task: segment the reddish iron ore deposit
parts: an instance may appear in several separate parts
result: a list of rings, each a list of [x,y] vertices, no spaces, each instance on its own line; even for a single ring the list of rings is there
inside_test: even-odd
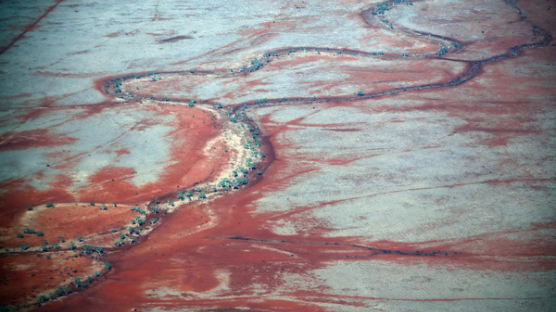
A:
[[[312,27],[313,17],[292,13],[309,8],[319,15],[318,1],[286,2],[276,20],[240,32],[249,45],[237,41],[207,52],[198,66],[182,69],[196,58],[172,62],[172,69],[133,72],[96,79],[95,87],[107,100],[91,104],[61,104],[47,99],[14,115],[0,135],[0,151],[13,158],[14,170],[2,177],[0,228],[1,270],[0,299],[4,310],[85,311],[426,311],[547,311],[555,306],[551,292],[556,270],[555,218],[553,208],[555,173],[550,161],[554,146],[555,50],[553,38],[552,6],[542,1],[414,1],[397,0],[363,4],[339,0],[342,10],[328,11],[339,24],[344,19],[357,24],[358,45],[321,45],[306,38],[307,45],[277,41],[287,34],[295,36],[298,27],[313,35],[334,30],[332,23]],[[154,35],[156,43],[166,45],[193,43],[198,35],[168,31]],[[57,1],[0,51],[8,52],[64,1]],[[156,3],[152,23],[170,21]],[[139,31],[109,32],[103,40],[135,35]],[[384,48],[364,46],[369,40]]]

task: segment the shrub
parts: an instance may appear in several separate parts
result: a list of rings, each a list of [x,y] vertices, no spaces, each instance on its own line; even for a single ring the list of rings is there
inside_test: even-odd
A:
[[[46,302],[50,300],[47,296],[43,295],[39,296],[39,297],[37,301],[37,305],[38,303],[39,305]]]
[[[232,183],[231,182],[228,178],[226,178],[222,179],[219,183],[219,187],[220,186],[225,189],[230,189],[232,187]]]
[[[254,104],[263,104],[268,102],[268,100],[266,99],[259,99],[257,100],[256,101],[255,99]]]
[[[83,283],[80,278],[76,277],[74,279],[74,284],[75,284],[77,288],[86,288],[86,283]]]
[[[437,56],[441,56],[446,54],[448,53],[448,49],[446,47],[442,46],[437,52],[436,54]]]
[[[60,297],[65,295],[69,293],[69,290],[62,286],[60,287],[59,287],[55,290],[54,295],[56,297]]]
[[[136,206],[135,206],[131,208],[131,210],[139,213],[142,214],[146,215],[147,213],[146,211]]]
[[[37,234],[37,233],[34,229],[30,228],[25,228],[23,232],[26,234]]]
[[[84,253],[89,254],[93,254],[91,253],[95,252],[99,254],[103,254],[104,252],[103,248],[101,247],[94,246],[90,245],[84,245],[82,249]]]
[[[249,71],[255,71],[263,67],[263,63],[257,59],[253,59],[251,62],[251,68],[250,66]]]

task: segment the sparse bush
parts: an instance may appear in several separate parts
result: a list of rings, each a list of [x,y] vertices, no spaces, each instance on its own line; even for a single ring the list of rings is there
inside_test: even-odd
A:
[[[142,214],[146,215],[147,213],[146,211],[136,206],[135,206],[131,208],[131,210],[139,213]]]
[[[254,104],[263,104],[268,102],[268,100],[266,99],[259,99],[257,100],[256,101],[255,99]]]
[[[87,254],[91,254],[95,252],[101,255],[102,253],[103,255],[104,251],[102,247],[100,247],[89,245],[85,245],[84,247],[83,245],[82,251]]]
[[[43,295],[41,295],[37,300],[37,304],[39,304],[39,305],[43,303],[48,302],[50,300],[47,296]]]
[[[81,281],[82,280],[78,277],[75,277],[74,279],[74,283],[77,288],[86,288],[87,286],[87,284]]]
[[[51,297],[60,297],[65,295],[69,293],[69,290],[62,286],[61,286],[57,288]]]
[[[225,189],[230,189],[232,186],[232,184],[230,180],[231,179],[225,178],[221,180],[218,185]]]
[[[436,53],[437,56],[442,56],[448,53],[448,49],[446,47],[442,46]]]
[[[251,68],[250,66],[249,71],[255,71],[263,67],[264,64],[260,61],[257,59],[253,59],[251,62]]]

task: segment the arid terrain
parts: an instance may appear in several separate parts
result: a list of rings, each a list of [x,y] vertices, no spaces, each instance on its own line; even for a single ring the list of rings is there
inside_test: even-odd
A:
[[[556,44],[556,0],[423,0],[361,1],[345,0],[109,1],[43,0],[0,2],[0,311],[298,311],[302,312],[433,311],[556,311]]]

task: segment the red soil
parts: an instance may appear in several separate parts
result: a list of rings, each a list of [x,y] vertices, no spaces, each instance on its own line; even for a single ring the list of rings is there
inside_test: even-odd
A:
[[[277,126],[266,116],[259,121],[272,146],[277,152],[267,158],[272,164],[258,182],[243,190],[216,200],[208,205],[190,205],[174,213],[142,243],[124,252],[107,255],[115,269],[107,280],[80,294],[46,307],[46,311],[84,311],[115,310],[128,311],[134,308],[157,306],[170,309],[203,309],[207,311],[237,311],[238,306],[253,311],[325,311],[316,304],[333,302],[326,295],[326,284],[317,289],[287,289],[284,277],[288,275],[309,276],[316,269],[325,267],[333,261],[388,261],[408,265],[419,264],[440,265],[456,268],[499,271],[555,270],[553,238],[539,229],[554,229],[554,222],[519,230],[527,235],[513,237],[510,232],[492,233],[462,239],[414,242],[371,241],[366,237],[328,237],[330,229],[325,223],[314,227],[299,235],[278,235],[270,230],[273,221],[296,217],[295,213],[318,208],[331,203],[324,203],[283,213],[254,213],[257,201],[269,193],[281,190],[295,178],[317,169],[304,164],[306,160],[317,161],[303,156],[285,157],[295,146],[282,143],[277,139],[290,129],[291,125],[301,125],[299,120]],[[344,102],[338,105],[367,109],[372,112],[391,111],[420,111],[435,110],[467,120],[469,124],[455,130],[454,135],[467,135],[476,132],[486,132],[499,140],[485,143],[492,146],[506,144],[510,139],[525,135],[541,135],[539,131],[526,127],[538,110],[537,104],[520,99],[520,91],[508,87],[514,83],[523,84],[532,83],[529,77],[516,77],[515,68],[527,57],[486,65],[479,82],[470,81],[465,85],[471,92],[491,94],[494,89],[501,102],[486,98],[482,101],[471,101],[471,94],[451,94],[449,90],[437,90],[440,101],[413,94],[406,97],[424,99],[427,103],[414,106],[399,104],[369,107],[367,103]],[[180,183],[190,183],[195,178],[183,180],[185,171],[202,180],[211,174],[207,169],[195,172],[192,164],[199,163],[200,149],[190,153],[186,152],[183,163],[168,168],[168,174],[154,185],[138,190],[121,181],[112,181],[111,170],[104,169],[92,178],[98,189],[80,195],[84,198],[98,193],[100,197],[136,200],[175,188]],[[192,140],[204,142],[215,133],[208,120],[198,125],[200,134]],[[113,171],[122,175],[130,173],[129,169],[119,168]],[[372,79],[361,74],[352,78],[367,81]],[[177,147],[175,151],[176,160],[185,152]],[[386,77],[372,77],[398,79],[395,73],[386,73]],[[300,216],[303,225],[314,221]],[[182,126],[175,135],[180,138],[181,131],[188,133]],[[419,79],[425,72],[421,70],[413,79]],[[493,180],[489,183],[516,182]],[[269,24],[263,29],[254,33],[268,31]],[[540,82],[554,81],[551,76]],[[526,52],[527,56],[544,52]],[[347,296],[340,303],[349,304]],[[547,92],[541,84],[537,90]],[[173,290],[164,295],[164,288]],[[166,107],[168,113],[178,113]],[[443,186],[450,189],[458,184]],[[142,195],[133,195],[134,190]],[[276,299],[277,292],[282,298]]]
[[[131,210],[131,206],[119,204],[116,208],[111,203],[106,204],[107,210],[101,210],[102,204],[95,204],[95,206],[88,204],[58,204],[51,208],[43,208],[39,211],[29,211],[24,214],[20,222],[6,229],[7,231],[3,232],[1,237],[4,247],[17,248],[22,244],[27,244],[31,246],[40,246],[46,240],[51,244],[59,242],[62,237],[66,241],[74,241],[79,237],[86,237],[95,234],[105,235],[108,245],[113,240],[115,240],[117,235],[111,235],[111,230],[124,228],[132,219],[140,214]],[[25,234],[23,238],[15,238],[17,234],[23,234],[26,228],[45,234],[40,236],[33,234]],[[98,238],[95,244],[98,245]]]
[[[62,134],[52,134],[48,133],[48,129],[35,129],[37,130],[32,130],[17,132],[9,132],[5,133],[0,136],[0,151],[15,150],[44,146],[48,146],[65,145],[70,144],[76,141],[76,139]]]
[[[74,277],[79,277],[83,280],[92,275],[101,269],[96,266],[93,259],[85,257],[75,257],[76,253],[72,252],[57,252],[55,253],[14,255],[2,256],[0,271],[0,276],[2,276],[2,283],[0,283],[0,302],[5,303],[16,302],[22,298],[26,298],[34,296],[39,293],[53,290],[63,284],[71,283]],[[33,298],[33,302],[38,298]]]

